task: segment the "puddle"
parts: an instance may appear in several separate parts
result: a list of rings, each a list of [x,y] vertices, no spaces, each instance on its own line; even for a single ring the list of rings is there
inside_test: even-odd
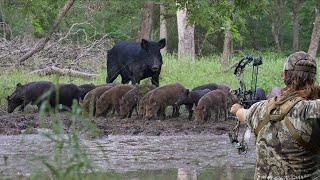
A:
[[[110,172],[101,174],[101,176],[129,179],[158,179],[150,177],[159,177],[159,179],[177,179],[179,174],[184,172],[187,176],[187,179],[193,179],[193,175],[199,179],[211,179],[215,177],[225,177],[229,176],[233,179],[253,179],[255,161],[254,142],[252,139],[249,143],[249,152],[245,155],[239,155],[234,147],[232,147],[226,134],[224,135],[196,135],[174,136],[135,136],[119,135],[104,137],[93,140],[81,140],[82,146],[93,161],[95,166],[99,172]],[[41,135],[0,136],[0,174],[7,176],[12,176],[20,174],[27,175],[40,170],[46,170],[39,158],[52,158],[54,149],[53,144]]]

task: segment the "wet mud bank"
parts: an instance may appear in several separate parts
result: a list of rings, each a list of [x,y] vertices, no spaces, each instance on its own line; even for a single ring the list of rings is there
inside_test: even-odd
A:
[[[102,135],[149,135],[153,136],[170,135],[187,135],[212,134],[219,135],[227,133],[235,123],[235,121],[228,121],[220,120],[203,122],[199,124],[192,120],[187,120],[187,114],[182,114],[181,117],[175,118],[168,118],[164,120],[147,120],[141,119],[136,116],[129,118],[121,119],[117,116],[112,116],[105,118],[91,118],[90,121],[94,123]],[[71,125],[75,123],[71,121],[77,121],[77,119],[72,119],[71,113],[67,112],[62,112],[55,114],[47,114],[40,118],[36,110],[32,109],[25,112],[16,112],[9,114],[3,111],[0,111],[0,134],[5,135],[32,134],[37,134],[37,128],[50,128],[54,120],[59,119],[64,123],[65,131],[68,132],[72,129]]]

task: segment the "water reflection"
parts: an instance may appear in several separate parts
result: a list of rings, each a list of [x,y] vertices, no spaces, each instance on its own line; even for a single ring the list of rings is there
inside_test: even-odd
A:
[[[158,137],[152,136],[110,136],[93,140],[88,140],[82,139],[81,143],[84,149],[90,157],[99,172],[107,172],[114,171],[114,173],[102,173],[103,176],[95,174],[93,179],[102,179],[106,176],[110,179],[186,179],[191,180],[198,179],[253,179],[255,159],[254,146],[254,142],[249,142],[249,152],[245,155],[239,155],[236,150],[230,144],[228,137],[224,135],[219,136],[215,135],[194,135],[192,136],[162,136]],[[27,135],[23,136],[0,136],[0,169],[1,175],[10,176],[18,174],[29,174],[36,171],[47,170],[39,159],[41,157],[52,159],[54,149],[54,145],[47,139],[40,135]],[[240,167],[246,169],[239,169]]]
[[[245,169],[241,169],[234,167],[227,166],[229,167],[212,167],[201,170],[193,170],[182,168],[177,169],[161,170],[142,170],[130,172],[122,173],[110,173],[96,174],[91,176],[90,179],[99,179],[118,180],[122,179],[139,180],[248,180],[253,179],[254,175],[254,168]]]

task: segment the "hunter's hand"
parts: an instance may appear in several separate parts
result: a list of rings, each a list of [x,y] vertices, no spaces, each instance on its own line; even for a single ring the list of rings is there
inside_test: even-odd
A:
[[[243,108],[243,106],[237,103],[235,104],[233,104],[230,110],[231,113],[236,115],[237,111],[242,108]]]

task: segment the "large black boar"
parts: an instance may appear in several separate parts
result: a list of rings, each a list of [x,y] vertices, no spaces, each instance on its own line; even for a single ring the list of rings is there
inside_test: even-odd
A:
[[[24,111],[25,106],[29,104],[29,103],[33,103],[31,104],[37,103],[38,108],[39,108],[41,104],[45,99],[38,99],[43,96],[43,94],[51,90],[54,86],[54,84],[48,81],[40,81],[38,82],[33,82],[23,85],[20,83],[17,84],[15,90],[12,95],[11,95],[7,97],[8,105],[8,113],[12,113],[19,105],[21,111]]]
[[[161,67],[163,63],[161,54],[160,49],[164,48],[166,44],[166,40],[162,39],[158,42],[149,41],[142,39],[141,43],[137,42],[131,42],[125,41],[115,45],[112,49],[107,52],[107,73],[108,75],[106,81],[108,83],[112,83],[117,77],[120,73],[122,79],[122,83],[125,84],[132,80],[132,84],[140,83],[140,80],[150,77],[152,78],[151,81],[155,86],[159,87],[159,76],[161,71]]]

